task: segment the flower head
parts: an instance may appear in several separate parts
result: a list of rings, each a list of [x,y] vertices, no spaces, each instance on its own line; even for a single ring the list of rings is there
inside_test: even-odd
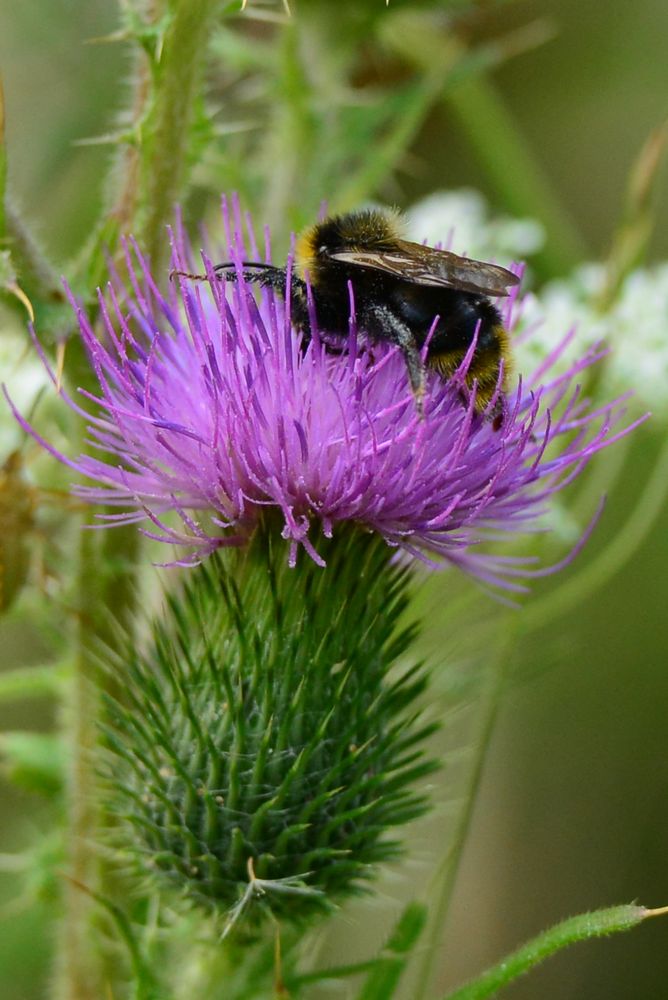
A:
[[[94,484],[74,488],[84,500],[123,509],[118,513],[100,515],[104,523],[153,522],[143,529],[153,537],[185,547],[198,558],[219,546],[242,543],[266,511],[278,513],[295,562],[300,545],[318,562],[313,531],[331,536],[343,522],[355,522],[381,535],[392,545],[435,564],[450,561],[490,582],[499,583],[526,571],[520,560],[485,553],[481,546],[513,532],[536,530],[550,496],[562,488],[599,449],[615,439],[620,406],[612,403],[591,413],[579,391],[577,377],[600,356],[596,346],[552,380],[548,372],[566,346],[567,338],[528,377],[516,379],[500,431],[476,413],[473,399],[462,403],[467,361],[449,383],[436,373],[429,375],[423,420],[416,410],[403,359],[396,349],[384,344],[363,345],[353,320],[345,351],[332,353],[316,332],[306,347],[290,323],[290,304],[263,289],[258,300],[241,278],[240,260],[258,256],[252,231],[244,241],[239,213],[223,211],[228,245],[215,256],[239,263],[236,283],[217,281],[207,258],[208,283],[179,278],[163,294],[136,244],[126,251],[131,288],[126,289],[116,275],[98,299],[104,332],[99,339],[83,308],[71,299],[100,389],[92,416],[64,393],[67,403],[87,418],[91,452],[70,460],[42,443]],[[180,227],[173,239],[173,268],[192,270],[192,254]],[[165,516],[171,511],[180,515],[178,530]]]
[[[542,225],[534,219],[493,215],[482,195],[475,189],[446,190],[435,192],[413,204],[407,212],[408,237],[418,241],[425,240],[430,244],[442,244],[447,248],[471,257],[487,260],[503,257],[526,259],[541,249],[544,243],[545,235]]]
[[[607,281],[606,267],[598,262],[582,265],[566,279],[549,283],[538,294],[525,296],[517,331],[530,330],[532,335],[523,339],[519,357],[530,365],[568,326],[575,329],[576,337],[560,363],[563,370],[574,360],[577,343],[586,348],[605,340],[611,347],[600,384],[603,391],[612,394],[632,390],[636,409],[648,407],[665,418],[668,411],[668,340],[666,336],[666,317],[668,313],[668,265],[664,262],[650,268],[634,270],[625,277],[614,301],[604,309],[600,305]]]

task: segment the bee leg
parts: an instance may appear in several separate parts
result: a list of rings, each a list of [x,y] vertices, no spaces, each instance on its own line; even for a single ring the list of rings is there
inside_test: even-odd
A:
[[[383,305],[374,305],[365,310],[360,318],[362,327],[366,326],[371,334],[381,340],[385,340],[399,347],[404,358],[410,383],[419,417],[424,418],[425,370],[413,333],[407,325],[389,308]]]
[[[258,284],[264,288],[271,288],[285,297],[286,285],[286,269],[260,263],[248,262],[242,262],[241,274],[245,282]],[[213,272],[224,281],[236,281],[238,274],[235,264],[231,262],[214,265]]]
[[[489,416],[491,420],[493,430],[498,432],[503,427],[507,414],[507,403],[503,395],[499,395]]]
[[[291,322],[303,335],[301,348],[306,349],[311,338],[307,291],[307,284],[292,272],[290,283],[290,298]],[[287,276],[286,269],[263,264],[245,265],[244,261],[243,277],[246,282],[259,284],[263,288],[270,288],[285,299],[287,286]],[[225,264],[216,266],[214,270],[222,275],[224,280],[236,280],[236,271],[228,269],[233,265]]]
[[[307,286],[303,280],[292,274],[291,279],[291,294],[290,301],[292,325],[302,333],[301,349],[305,350],[311,339],[311,330],[308,299]]]
[[[258,284],[263,288],[270,288],[282,297],[286,298],[287,278],[286,269],[259,262],[249,262],[243,261],[241,273],[237,271],[236,265],[232,262],[225,262],[212,267],[216,277],[223,281],[237,281],[240,273],[245,282]],[[306,283],[293,273],[291,277],[291,321],[303,334],[302,346],[306,348],[311,338],[307,291]],[[196,274],[173,269],[170,273],[170,281],[179,276],[198,281],[207,281],[208,274]]]
[[[263,287],[268,287],[272,288],[285,297],[286,285],[286,273],[284,268],[277,267],[259,262],[249,262],[243,261],[241,272],[243,279],[246,283],[256,283]],[[237,281],[239,273],[234,262],[228,261],[214,266],[213,271],[217,278],[223,281]],[[173,269],[170,273],[170,281],[178,276],[197,281],[206,281],[208,277],[207,273],[194,273]],[[293,277],[292,286],[300,280]]]

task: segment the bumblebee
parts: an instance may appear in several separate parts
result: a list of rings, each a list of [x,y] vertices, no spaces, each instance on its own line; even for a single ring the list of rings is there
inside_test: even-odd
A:
[[[371,209],[326,218],[305,230],[296,240],[294,270],[290,278],[291,312],[294,325],[303,332],[307,343],[310,332],[307,281],[319,330],[329,335],[347,336],[350,308],[349,282],[353,289],[357,327],[372,339],[397,345],[405,360],[409,380],[420,413],[422,414],[426,375],[420,352],[430,334],[426,363],[447,379],[454,375],[475,339],[475,349],[465,378],[469,391],[475,387],[475,410],[489,417],[497,430],[503,423],[505,389],[510,366],[509,338],[499,313],[487,296],[504,296],[520,281],[517,275],[497,265],[481,262],[402,239],[398,219],[389,213]],[[242,262],[244,279],[287,295],[287,269],[258,262]],[[233,262],[216,265],[214,271],[223,280],[236,280]]]

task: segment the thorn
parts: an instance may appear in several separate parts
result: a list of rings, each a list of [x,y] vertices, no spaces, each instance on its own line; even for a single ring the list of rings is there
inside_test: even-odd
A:
[[[15,296],[23,305],[28,313],[31,323],[35,323],[35,317],[33,308],[30,300],[17,283],[11,282],[6,286],[6,290]]]
[[[496,432],[502,429],[506,416],[506,407],[505,400],[501,394],[497,399],[490,414],[492,426],[492,429]]]
[[[110,44],[127,41],[132,37],[131,33],[126,29],[121,29],[105,35],[91,37],[83,40],[83,45],[95,45]]]
[[[85,137],[72,140],[72,145],[78,147],[118,145],[124,143],[130,145],[134,140],[132,134],[125,131],[119,131],[119,132],[103,134],[98,136]]]
[[[56,389],[59,394],[61,391],[66,349],[66,340],[62,340],[58,342],[56,349]]]
[[[423,422],[425,418],[424,393],[424,388],[423,390],[415,395],[415,400],[418,417]]]

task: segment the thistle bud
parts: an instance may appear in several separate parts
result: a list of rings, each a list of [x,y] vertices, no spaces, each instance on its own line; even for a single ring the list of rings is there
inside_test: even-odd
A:
[[[427,802],[420,781],[435,767],[419,746],[434,726],[419,720],[415,703],[425,684],[424,670],[402,661],[414,629],[398,625],[406,604],[408,580],[406,568],[392,562],[383,539],[354,528],[319,546],[328,568],[306,559],[297,570],[289,568],[289,543],[260,526],[248,548],[216,554],[188,574],[181,592],[168,598],[165,612],[154,624],[146,653],[130,653],[124,699],[112,702],[109,733],[111,798],[132,836],[125,844],[145,874],[177,889],[188,898],[252,926],[266,911],[296,921],[362,888],[377,863],[395,857],[399,846],[392,829],[422,813]]]

